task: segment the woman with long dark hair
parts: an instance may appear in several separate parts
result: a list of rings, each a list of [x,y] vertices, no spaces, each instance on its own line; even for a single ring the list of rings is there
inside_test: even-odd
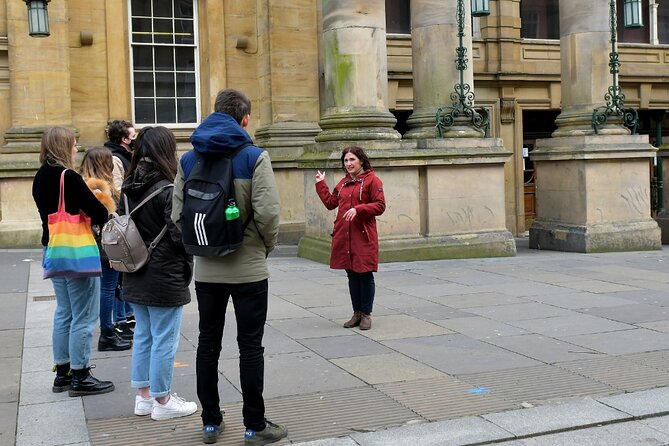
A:
[[[143,127],[136,140],[132,161],[121,190],[128,198],[128,211],[134,209],[145,197],[161,188],[161,192],[131,215],[147,247],[166,226],[167,231],[157,244],[147,264],[134,273],[125,273],[123,299],[131,304],[135,313],[136,322],[133,345],[131,373],[131,386],[137,389],[134,413],[138,415],[150,415],[153,420],[163,420],[190,415],[197,410],[197,405],[170,393],[171,389],[175,354],[178,347],[183,306],[190,302],[189,284],[192,276],[192,257],[184,251],[180,232],[171,219],[173,184],[177,169],[176,140],[171,131],[164,127]]]
[[[53,322],[52,345],[56,376],[52,390],[56,392],[69,391],[70,396],[90,395],[110,392],[115,389],[112,382],[98,380],[90,374],[90,355],[92,334],[98,318],[99,307],[100,277],[79,277],[71,276],[60,275],[51,278],[56,297],[56,307]],[[70,129],[63,127],[52,127],[45,130],[41,140],[40,159],[41,166],[35,175],[32,188],[32,194],[40,215],[43,229],[41,242],[45,248],[49,242],[49,235],[48,215],[58,212],[61,183],[63,176],[64,204],[66,212],[73,215],[83,213],[89,217],[93,225],[102,226],[108,219],[108,212],[104,205],[93,194],[75,168],[75,158],[77,151],[75,135]]]
[[[369,330],[372,324],[371,317],[375,292],[374,272],[378,270],[378,254],[379,250],[376,217],[384,212],[386,207],[382,181],[375,175],[365,151],[356,145],[344,148],[341,157],[341,165],[346,174],[330,193],[323,172],[316,171],[316,190],[321,200],[329,211],[338,207],[333,229],[330,263],[332,269],[345,269],[348,277],[349,290],[353,309],[353,314],[350,320],[343,324],[347,328],[359,326],[361,330]]]

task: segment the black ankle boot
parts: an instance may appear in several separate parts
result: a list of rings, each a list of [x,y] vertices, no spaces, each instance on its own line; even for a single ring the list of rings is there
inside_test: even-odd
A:
[[[66,391],[70,389],[72,377],[70,373],[70,363],[59,365],[55,365],[52,370],[56,372],[56,375],[52,389],[53,393],[60,393]]]
[[[121,336],[117,333],[115,329],[105,330],[107,329],[102,329],[100,335],[98,343],[98,351],[121,351],[130,349],[132,346],[131,342],[129,342],[121,338]]]
[[[118,335],[125,341],[132,341],[134,336],[134,332],[130,326],[127,322],[120,322],[115,326],[115,330]]]
[[[94,377],[90,373],[90,366],[89,368],[79,369],[72,369],[72,378],[71,387],[69,391],[69,396],[72,397],[78,396],[102,394],[110,392],[114,390],[114,384],[109,381],[101,381]]]

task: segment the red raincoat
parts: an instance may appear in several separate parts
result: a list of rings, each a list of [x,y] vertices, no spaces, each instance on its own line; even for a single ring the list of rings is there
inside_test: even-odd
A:
[[[328,210],[338,208],[333,230],[330,267],[334,269],[349,269],[358,273],[377,271],[378,267],[378,254],[379,250],[376,217],[382,214],[386,208],[382,182],[371,169],[361,174],[354,180],[347,174],[337,185],[331,194],[325,181],[316,183],[317,194]],[[358,215],[351,221],[346,221],[343,217],[344,213],[354,206]]]

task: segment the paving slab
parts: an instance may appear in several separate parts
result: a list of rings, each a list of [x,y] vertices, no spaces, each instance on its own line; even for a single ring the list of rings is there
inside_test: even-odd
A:
[[[611,293],[623,291],[634,291],[639,290],[639,288],[613,283],[609,281],[595,280],[583,280],[572,282],[563,283],[560,285],[568,288],[595,293]]]
[[[42,444],[59,445],[65,445],[88,442],[88,433],[81,398],[70,398],[66,400],[44,404],[28,405],[19,405],[16,441],[16,446],[32,446]]]
[[[299,342],[310,350],[327,359],[347,357],[362,356],[376,354],[390,353],[392,350],[366,337],[355,333],[355,336],[340,336],[317,338],[303,339]]]
[[[566,293],[534,296],[528,296],[526,299],[541,303],[572,310],[577,309],[584,309],[604,307],[614,307],[624,305],[628,305],[634,301],[632,300],[620,297],[614,297],[613,295],[571,291]]]
[[[503,348],[529,357],[549,364],[558,362],[589,358],[601,353],[589,349],[549,337],[543,336],[536,334],[527,334],[518,336],[493,337],[486,339],[486,341]]]
[[[566,289],[561,285],[553,285],[534,282],[520,281],[513,281],[513,282],[491,285],[472,286],[472,293],[487,292],[497,292],[519,297],[524,297],[540,295],[555,294],[564,293]]]
[[[525,436],[569,429],[575,426],[584,426],[623,420],[631,420],[630,415],[611,408],[590,398],[586,398],[578,401],[572,401],[524,409],[484,415],[482,417],[516,436]]]
[[[383,344],[420,362],[443,372],[454,375],[487,371],[518,368],[542,364],[540,362],[495,346],[457,334],[439,336],[423,337],[383,341]]]
[[[291,353],[265,356],[265,384],[264,393],[265,398],[303,394],[364,386],[365,383],[332,363],[311,352]],[[239,382],[239,364],[237,359],[219,361],[222,374],[238,389],[241,389]]]
[[[3,309],[0,313],[0,326],[3,330],[14,329],[21,329],[24,327],[26,310],[26,297],[25,293],[2,293],[0,296],[0,301],[2,301]]]
[[[433,322],[439,320],[460,318],[473,316],[472,314],[465,311],[462,311],[454,308],[439,304],[428,303],[428,304],[422,306],[405,308],[404,313],[423,320]]]
[[[413,446],[417,445],[426,446],[439,446],[460,445],[494,441],[512,437],[510,433],[489,422],[478,417],[467,417],[467,418],[415,425],[384,430],[371,433],[359,433],[349,435],[361,446]]]
[[[313,316],[313,314],[307,310],[283,299],[272,295],[268,300],[268,306],[267,319],[270,320],[280,319],[303,318]]]
[[[526,439],[521,440],[522,444],[528,446],[572,446],[577,445],[582,446],[657,446],[666,445],[669,441],[669,435],[655,430],[638,422],[622,423],[602,426],[588,429],[578,430]]]
[[[528,303],[528,300],[499,293],[490,292],[488,293],[477,293],[462,295],[454,295],[429,298],[429,300],[438,303],[454,308],[461,309],[465,309],[477,307],[487,307],[491,306]]]
[[[467,317],[443,320],[437,320],[432,322],[448,329],[475,339],[484,340],[494,339],[500,337],[513,336],[527,334],[527,331],[517,327],[483,317],[479,316]]]
[[[364,331],[357,329],[354,330],[371,339],[378,341],[393,339],[411,338],[425,336],[433,336],[451,333],[451,331],[439,325],[429,322],[404,314],[398,314],[400,315],[372,316],[372,329]]]
[[[634,304],[624,305],[606,308],[593,308],[589,309],[587,314],[630,324],[634,324],[646,322],[663,321],[669,320],[669,307],[665,307],[654,305],[639,303],[641,304]]]
[[[420,298],[431,298],[439,296],[454,295],[466,294],[472,292],[472,287],[445,281],[441,283],[427,284],[423,282],[410,285],[397,285],[383,286],[387,288],[403,294]]]
[[[312,317],[293,319],[271,320],[267,322],[273,328],[296,340],[308,338],[316,338],[330,336],[346,336],[355,334],[350,330],[345,328],[341,325],[324,318],[312,316]]]
[[[574,336],[568,336],[561,338],[568,342],[611,355],[618,355],[666,349],[669,344],[669,334],[661,333],[641,328],[617,331],[614,332],[589,334]]]
[[[633,416],[640,417],[655,414],[669,413],[669,387],[661,388],[625,394],[601,397],[595,398],[600,402],[615,409],[629,414]]]
[[[371,355],[332,359],[333,363],[365,382],[369,384],[376,384],[392,382],[416,380],[444,376],[443,372],[441,372],[398,353],[387,353],[383,354]]]
[[[610,332],[635,328],[628,324],[612,321],[604,318],[583,314],[573,313],[568,315],[533,319],[526,319],[514,321],[508,321],[509,324],[522,328],[530,332],[537,333],[549,337],[560,338],[585,334]]]
[[[491,319],[503,322],[507,322],[543,318],[562,316],[567,316],[573,313],[562,308],[558,308],[554,306],[533,302],[504,305],[498,305],[483,307],[476,307],[467,309],[468,312]]]
[[[23,329],[0,329],[0,358],[6,358],[21,357],[23,348]]]

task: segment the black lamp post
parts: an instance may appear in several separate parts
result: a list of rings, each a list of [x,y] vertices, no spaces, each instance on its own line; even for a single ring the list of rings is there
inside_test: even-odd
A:
[[[28,12],[29,35],[33,37],[47,37],[50,35],[48,18],[47,5],[50,0],[24,0],[27,6]]]
[[[438,108],[436,115],[436,126],[439,137],[443,137],[444,131],[447,127],[452,127],[458,118],[463,119],[468,119],[473,127],[484,132],[488,137],[489,119],[488,111],[484,108],[474,109],[474,102],[475,96],[470,85],[464,82],[464,72],[467,68],[468,63],[467,50],[464,46],[464,33],[465,9],[464,0],[457,0],[457,20],[459,45],[456,49],[456,67],[459,72],[459,82],[455,85],[454,90],[450,95],[452,102],[451,106]],[[489,0],[472,0],[472,15],[481,16],[489,15]]]
[[[613,80],[612,84],[605,95],[606,105],[598,108],[594,109],[592,116],[592,125],[596,135],[599,131],[599,127],[607,123],[608,117],[614,115],[622,117],[623,123],[626,127],[630,128],[632,133],[635,134],[638,124],[638,112],[633,108],[624,106],[625,97],[619,84],[618,77],[620,67],[619,56],[617,49],[617,40],[616,27],[617,21],[616,0],[610,0],[610,17],[611,48],[609,65]],[[624,0],[624,26],[627,28],[637,28],[643,26],[641,10],[641,0]]]

